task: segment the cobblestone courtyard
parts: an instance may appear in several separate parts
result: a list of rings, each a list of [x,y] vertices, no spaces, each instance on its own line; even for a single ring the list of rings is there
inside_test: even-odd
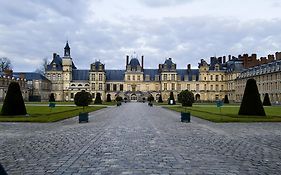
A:
[[[44,124],[26,123],[0,123],[0,162],[10,174],[280,174],[281,170],[281,123],[236,123],[220,124],[212,123],[196,118],[192,118],[192,123],[180,123],[180,114],[160,107],[150,107],[146,104],[138,103],[128,103],[118,107],[108,108],[92,113],[89,123],[78,124],[77,117],[60,122]]]

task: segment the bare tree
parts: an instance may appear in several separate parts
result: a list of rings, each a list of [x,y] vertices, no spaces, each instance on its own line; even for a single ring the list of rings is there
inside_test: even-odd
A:
[[[37,73],[39,73],[43,75],[45,74],[45,70],[46,70],[48,63],[49,65],[48,58],[44,57],[46,58],[43,58],[41,66],[34,71]]]
[[[10,59],[9,59],[6,57],[0,57],[0,72],[3,72],[8,69],[11,69],[12,67]]]

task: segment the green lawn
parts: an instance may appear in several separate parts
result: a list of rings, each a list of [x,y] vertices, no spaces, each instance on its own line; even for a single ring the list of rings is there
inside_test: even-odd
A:
[[[74,102],[54,102],[58,105],[75,105]],[[24,103],[29,105],[36,104],[46,104],[46,105],[50,103],[48,102],[26,102]],[[102,105],[108,105],[109,106],[116,105],[116,102],[114,101],[110,102],[102,102]],[[93,101],[90,105],[95,105]]]
[[[266,117],[254,116],[242,116],[238,115],[239,107],[239,105],[226,105],[222,107],[221,106],[221,110],[214,105],[209,104],[207,105],[202,105],[196,104],[192,106],[194,107],[187,107],[186,109],[178,105],[177,106],[165,105],[164,107],[178,112],[182,112],[186,111],[191,113],[192,116],[194,116],[207,120],[215,122],[281,122],[281,108],[280,106],[276,106],[264,107],[267,116]]]
[[[80,113],[78,112],[83,112],[83,108],[82,107],[70,106],[58,106],[51,110],[50,109],[49,107],[45,106],[26,106],[27,112],[30,116],[1,116],[0,114],[0,122],[54,122],[76,116]],[[91,112],[104,108],[106,108],[102,106],[88,106],[90,107],[85,107],[84,111],[87,112]]]

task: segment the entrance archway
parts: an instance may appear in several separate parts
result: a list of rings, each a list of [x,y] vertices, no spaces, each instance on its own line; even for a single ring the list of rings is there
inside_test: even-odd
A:
[[[137,97],[136,94],[132,94],[131,97],[131,101],[137,101]]]
[[[198,101],[200,100],[200,95],[198,94],[195,95],[195,100]]]

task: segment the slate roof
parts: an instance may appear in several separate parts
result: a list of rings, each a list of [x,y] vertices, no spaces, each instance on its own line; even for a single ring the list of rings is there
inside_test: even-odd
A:
[[[56,55],[53,59],[51,63],[48,65],[47,66],[46,70],[49,71],[54,70],[53,68],[53,63],[57,64],[56,65],[56,69],[55,70],[60,71],[62,71],[62,58],[58,55]]]
[[[140,66],[139,60],[137,58],[133,58],[132,60],[131,58],[129,65],[132,65],[130,66],[134,67]]]
[[[58,55],[55,55],[55,56],[50,64],[48,65],[47,66],[46,70],[49,71],[54,70],[58,71],[62,71],[62,57],[61,59],[60,55],[56,54]],[[72,60],[72,69],[77,69],[74,63],[73,62]],[[53,69],[53,63],[57,64],[56,65],[56,69]]]
[[[183,81],[184,81],[185,74],[186,75],[188,75],[188,81],[192,81],[192,76],[195,75],[196,77],[196,81],[200,80],[199,79],[199,69],[191,69],[188,73],[187,69],[177,69],[178,76],[179,74],[180,76],[180,80]]]
[[[72,72],[72,80],[75,80],[73,81],[78,80],[89,80],[89,70],[82,70],[74,69]]]
[[[106,74],[106,80],[109,81],[124,81],[125,70],[105,70]]]
[[[33,72],[15,72],[12,74],[16,77],[21,77],[19,76],[24,75],[25,79],[29,81],[36,80],[45,80],[49,81],[45,76],[39,73]]]
[[[150,76],[150,80],[153,80],[154,82],[155,78],[155,75],[159,75],[158,69],[144,69],[144,76],[149,75]]]

